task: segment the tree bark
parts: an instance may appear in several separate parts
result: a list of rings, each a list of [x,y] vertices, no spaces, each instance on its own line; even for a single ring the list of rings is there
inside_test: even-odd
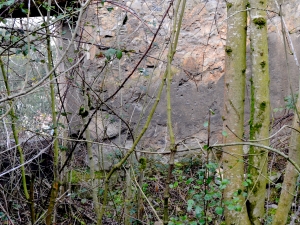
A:
[[[260,9],[266,9],[268,2],[267,0],[251,0],[250,5],[251,9],[250,16],[251,59],[252,63],[251,92],[250,121],[250,139],[258,141],[258,143],[269,146],[269,140],[259,141],[260,139],[265,139],[269,136],[270,114],[269,85],[270,80],[269,75],[268,47],[267,32],[267,26],[266,11]],[[267,162],[268,152],[258,147],[250,146],[249,157],[249,169],[248,171],[251,176],[252,183],[249,186],[247,207],[250,220],[252,224],[259,225],[263,222],[265,209],[264,209],[266,192]]]
[[[230,0],[227,3],[228,24],[227,22],[227,37],[225,51],[225,65],[226,69],[225,80],[225,106],[223,118],[224,122],[224,130],[227,130],[227,135],[224,136],[223,142],[226,143],[240,141],[239,137],[243,136],[245,89],[246,54],[246,38],[247,18],[246,7],[247,1],[243,0]],[[224,178],[229,180],[230,182],[224,191],[225,202],[233,202],[234,193],[238,193],[242,185],[244,172],[243,153],[243,146],[232,146],[230,147],[225,147],[222,159],[224,168]],[[226,224],[243,225],[250,224],[247,212],[243,206],[245,200],[241,193],[237,197],[239,202],[235,202],[235,209],[231,210],[226,207],[225,210],[225,214]]]
[[[297,179],[299,174],[295,168],[291,163],[288,163],[286,169],[279,202],[277,210],[275,215],[273,219],[273,225],[279,225],[286,224],[293,200],[297,193],[295,192],[296,188]],[[300,133],[298,117],[295,114],[293,121],[293,128],[297,129],[292,131],[291,138],[290,140],[289,157],[293,159],[299,166],[300,162],[299,152],[300,146]],[[297,106],[298,110],[300,110],[300,101],[298,97]]]

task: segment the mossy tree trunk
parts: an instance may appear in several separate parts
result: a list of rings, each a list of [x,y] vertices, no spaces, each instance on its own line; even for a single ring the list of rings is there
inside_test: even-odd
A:
[[[250,139],[259,141],[258,143],[268,146],[269,142],[268,140],[260,141],[261,139],[265,139],[269,136],[270,114],[269,85],[269,72],[268,51],[266,11],[261,9],[266,9],[268,1],[266,0],[250,0],[250,8],[251,6],[250,16],[251,60],[252,64],[251,91],[250,122]],[[249,218],[252,224],[261,224],[264,218],[264,209],[266,192],[267,172],[267,160],[268,152],[258,147],[250,146],[249,157],[249,169],[248,171],[251,176],[252,183],[249,185],[248,194],[248,202],[247,206]]]
[[[53,216],[55,209],[56,200],[59,190],[60,183],[59,174],[59,153],[58,130],[58,125],[56,107],[56,99],[54,73],[49,76],[50,84],[51,109],[52,116],[53,138],[53,176],[53,180],[52,187],[50,193],[50,198],[45,221],[47,225],[53,224],[55,220],[55,216]],[[47,36],[46,43],[48,63],[47,62],[48,72],[52,70],[53,66],[52,50],[51,46],[50,35],[50,30],[48,26],[45,26]],[[45,24],[50,24],[50,11],[48,11],[46,20],[43,21],[47,23]],[[51,1],[48,0],[48,5],[51,5]]]
[[[246,55],[246,36],[247,18],[246,7],[247,1],[243,0],[231,0],[227,2],[227,12],[228,16],[227,27],[227,36],[225,52],[225,64],[226,68],[225,81],[225,107],[223,116],[224,122],[224,130],[227,130],[227,134],[223,141],[225,143],[237,142],[241,140],[236,137],[241,137],[243,136],[245,87]],[[244,170],[244,165],[242,156],[243,152],[242,146],[232,146],[230,147],[225,147],[222,159],[224,168],[224,178],[230,181],[225,190],[224,193],[225,202],[233,202],[234,197],[237,201],[234,210],[225,209],[226,224],[241,224],[245,225],[250,224],[248,217],[247,212],[243,206],[245,200],[240,190],[242,186]]]

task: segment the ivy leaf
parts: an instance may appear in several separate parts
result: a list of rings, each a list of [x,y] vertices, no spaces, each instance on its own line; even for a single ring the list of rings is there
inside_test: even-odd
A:
[[[244,181],[243,180],[243,184],[242,182],[243,186],[247,187],[249,185],[248,182]]]
[[[209,194],[207,194],[204,196],[204,200],[208,201],[212,199],[212,196]]]
[[[108,59],[106,60],[111,60],[111,58],[115,55],[117,50],[112,48],[111,48],[107,50],[106,50],[104,54],[106,55],[104,56]]]
[[[228,204],[228,210],[232,211],[233,210],[235,209],[234,205],[230,204],[229,206]]]
[[[194,200],[190,199],[187,201],[188,208],[187,206],[187,210],[189,213],[192,209],[195,203]]]
[[[224,210],[222,207],[216,207],[215,211],[218,215],[222,215]]]
[[[240,212],[242,209],[243,208],[239,205],[236,205],[235,207],[235,211]]]
[[[9,6],[14,4],[15,2],[15,0],[9,0],[7,1],[6,1],[5,5]]]
[[[196,217],[200,217],[201,216],[201,212],[204,210],[199,206],[198,205],[195,207],[195,211]]]
[[[15,43],[19,40],[19,38],[15,36],[12,36],[12,42]]]

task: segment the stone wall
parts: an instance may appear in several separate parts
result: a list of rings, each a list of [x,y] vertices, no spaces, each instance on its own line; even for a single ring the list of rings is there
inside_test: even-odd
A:
[[[173,64],[172,99],[172,108],[173,126],[177,141],[192,137],[197,137],[199,141],[205,142],[207,138],[207,129],[202,125],[208,120],[209,108],[215,112],[211,117],[211,141],[221,141],[222,122],[221,117],[223,105],[224,48],[226,41],[226,6],[225,1],[211,0],[188,0],[178,47]],[[169,1],[153,0],[149,1],[139,0],[117,2],[91,5],[88,9],[81,24],[80,54],[85,56],[84,61],[81,66],[81,72],[87,79],[95,93],[91,93],[95,105],[100,98],[104,99],[113,94],[126,77],[130,75],[136,65],[148,48],[169,4]],[[111,154],[118,148],[114,145],[120,144],[130,146],[128,127],[123,124],[115,114],[121,116],[127,124],[133,127],[133,132],[136,136],[143,125],[155,98],[166,65],[167,45],[169,41],[171,27],[170,18],[172,10],[166,17],[159,32],[148,53],[120,92],[103,107],[99,110],[90,127],[93,139],[110,144],[110,147],[101,146],[107,153]],[[290,92],[288,74],[281,31],[280,17],[271,11],[279,11],[273,2],[269,7],[269,40],[271,103],[272,109],[284,107],[284,99]],[[149,128],[141,142],[138,148],[154,151],[163,151],[167,149],[168,141],[166,122],[166,100],[164,94]],[[300,53],[299,27],[300,23],[300,4],[297,0],[293,0],[283,4],[284,18],[296,51]],[[295,63],[295,55],[289,55],[289,64],[290,82],[293,88],[293,93],[297,91],[299,70]],[[116,59],[109,63],[105,64],[107,48],[122,49],[124,54],[121,60]],[[73,90],[70,95],[72,110],[76,112],[82,104],[79,91]],[[279,111],[271,115],[276,119],[284,115],[285,111]],[[80,125],[80,120],[73,113],[77,130]],[[249,84],[246,95],[246,104],[249,104]],[[247,70],[248,78],[251,72]]]

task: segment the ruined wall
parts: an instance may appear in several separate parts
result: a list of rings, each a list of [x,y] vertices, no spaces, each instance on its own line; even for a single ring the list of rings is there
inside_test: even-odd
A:
[[[222,122],[221,118],[223,102],[224,48],[226,41],[226,6],[225,1],[213,0],[188,0],[178,47],[173,64],[172,101],[173,126],[177,141],[190,137],[198,137],[200,142],[207,140],[207,129],[202,124],[208,120],[209,109],[213,110],[215,114],[211,116],[211,137],[213,142],[221,139]],[[129,76],[142,56],[147,50],[169,4],[169,1],[150,0],[152,1],[133,0],[101,5],[100,3],[91,5],[85,14],[80,32],[83,37],[80,41],[81,55],[85,55],[84,61],[81,68],[82,76],[85,76],[95,93],[91,93],[94,102],[112,95],[123,81]],[[94,140],[110,142],[130,146],[130,141],[128,129],[114,114],[120,115],[133,129],[135,136],[144,123],[156,95],[166,64],[167,45],[169,41],[171,26],[170,21],[171,11],[166,17],[158,34],[149,52],[125,85],[123,89],[100,110],[90,126]],[[277,14],[269,12],[269,44],[271,88],[271,109],[279,108],[284,106],[284,99],[290,92],[281,31],[280,18]],[[168,143],[166,123],[166,101],[164,95],[155,114],[152,123],[138,148],[142,149],[164,151]],[[300,53],[299,27],[300,23],[300,3],[295,0],[284,3],[283,10],[288,30],[293,41],[295,50]],[[298,86],[298,76],[299,72],[294,60],[294,55],[289,55],[291,82],[295,93]],[[116,59],[108,64],[105,63],[108,48],[122,49],[123,53],[121,60]],[[76,112],[83,103],[73,90],[70,95],[76,96],[72,101],[72,107]],[[278,12],[277,5],[273,1],[268,9]],[[104,150],[111,153],[117,147],[102,146]],[[285,111],[280,111],[272,115],[276,118],[281,117]],[[248,86],[246,104],[249,103],[249,90]],[[95,146],[95,152],[100,148]],[[248,77],[251,72],[247,70]]]

